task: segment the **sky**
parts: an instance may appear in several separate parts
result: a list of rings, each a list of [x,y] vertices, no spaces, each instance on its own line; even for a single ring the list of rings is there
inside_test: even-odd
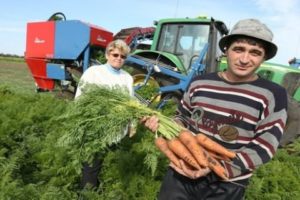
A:
[[[115,34],[122,29],[136,26],[143,27],[153,26],[153,21],[165,18],[173,18],[205,16],[214,18],[223,21],[230,30],[238,20],[249,18],[256,18],[263,22],[273,31],[274,37],[273,41],[278,47],[277,55],[269,61],[285,65],[288,65],[288,60],[294,57],[300,58],[300,0],[249,0],[245,1],[241,0],[125,0],[57,0],[35,0],[17,1],[12,1],[0,0],[1,4],[0,21],[0,53],[13,54],[23,56],[26,46],[26,27],[28,22],[32,22],[47,21],[52,14],[58,12],[62,12],[66,16],[67,20],[79,20],[105,28]]]

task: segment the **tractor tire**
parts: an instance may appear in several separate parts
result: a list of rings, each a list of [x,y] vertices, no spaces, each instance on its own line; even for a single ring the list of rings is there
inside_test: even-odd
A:
[[[156,79],[155,79],[152,77],[150,77],[146,85],[143,84],[146,77],[146,75],[144,74],[136,74],[132,76],[134,81],[134,87],[139,87],[139,85],[144,85],[144,86],[141,87],[135,91],[135,95],[140,101],[142,103],[148,106],[152,105],[151,104],[159,102],[161,98],[161,96],[158,91],[160,86]]]
[[[290,96],[288,98],[288,113],[287,123],[282,137],[280,143],[280,147],[283,147],[291,143],[300,136],[300,103],[295,100]]]

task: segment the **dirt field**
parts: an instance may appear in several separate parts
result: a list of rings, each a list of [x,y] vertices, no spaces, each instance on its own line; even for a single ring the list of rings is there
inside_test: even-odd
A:
[[[20,89],[24,91],[30,91],[34,92],[35,90],[35,84],[31,74],[27,65],[25,62],[21,62],[5,60],[0,59],[0,83],[1,85],[5,84],[10,85],[17,89]]]

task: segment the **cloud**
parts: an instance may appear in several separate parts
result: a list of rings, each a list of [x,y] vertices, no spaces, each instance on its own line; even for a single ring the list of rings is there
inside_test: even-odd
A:
[[[261,10],[266,11],[275,12],[273,13],[280,14],[285,14],[291,12],[295,7],[296,9],[297,4],[297,0],[254,0],[254,1],[258,6]]]
[[[297,0],[283,0],[285,1],[277,0],[252,0],[257,5],[259,10],[265,13],[263,17],[262,21],[267,22],[267,24],[272,30],[274,34],[274,41],[278,46],[278,51],[277,55],[274,59],[275,63],[277,61],[283,64],[287,64],[288,60],[293,57],[300,57],[300,48],[298,47],[300,44],[300,28],[299,24],[300,14],[300,2]]]
[[[20,28],[10,27],[0,27],[0,32],[5,33],[3,32],[16,33],[24,33],[25,32],[24,28]]]

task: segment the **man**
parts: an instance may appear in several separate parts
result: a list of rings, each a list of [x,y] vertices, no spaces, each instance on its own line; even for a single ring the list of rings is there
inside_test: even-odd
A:
[[[96,65],[92,66],[85,71],[82,76],[80,80],[80,85],[76,92],[75,98],[80,98],[80,95],[84,95],[84,87],[86,84],[90,84],[105,85],[111,87],[118,85],[127,88],[129,93],[133,96],[133,79],[131,75],[125,71],[121,69],[127,56],[130,52],[130,48],[128,46],[124,41],[120,40],[116,40],[109,43],[106,49],[105,55],[107,60],[107,63],[103,65]],[[82,173],[83,173],[81,183],[82,188],[89,184],[93,187],[97,187],[99,185],[98,176],[101,166],[102,158],[95,158],[94,162],[91,166],[84,162]]]
[[[266,25],[255,19],[246,19],[238,22],[233,28],[229,35],[223,37],[219,42],[220,47],[227,57],[228,68],[226,71],[207,74],[194,78],[184,96],[177,110],[175,120],[195,133],[204,134],[225,147],[236,152],[236,157],[231,161],[221,162],[226,170],[229,180],[225,181],[216,176],[210,169],[206,168],[199,170],[190,169],[183,161],[180,168],[171,163],[166,175],[163,181],[158,200],[238,200],[243,199],[246,187],[254,170],[271,159],[276,151],[286,123],[287,115],[287,94],[284,88],[267,80],[260,78],[255,72],[265,60],[270,59],[276,55],[277,47],[272,41],[273,35]],[[145,120],[145,125],[154,132],[159,125],[157,118],[153,116]]]

